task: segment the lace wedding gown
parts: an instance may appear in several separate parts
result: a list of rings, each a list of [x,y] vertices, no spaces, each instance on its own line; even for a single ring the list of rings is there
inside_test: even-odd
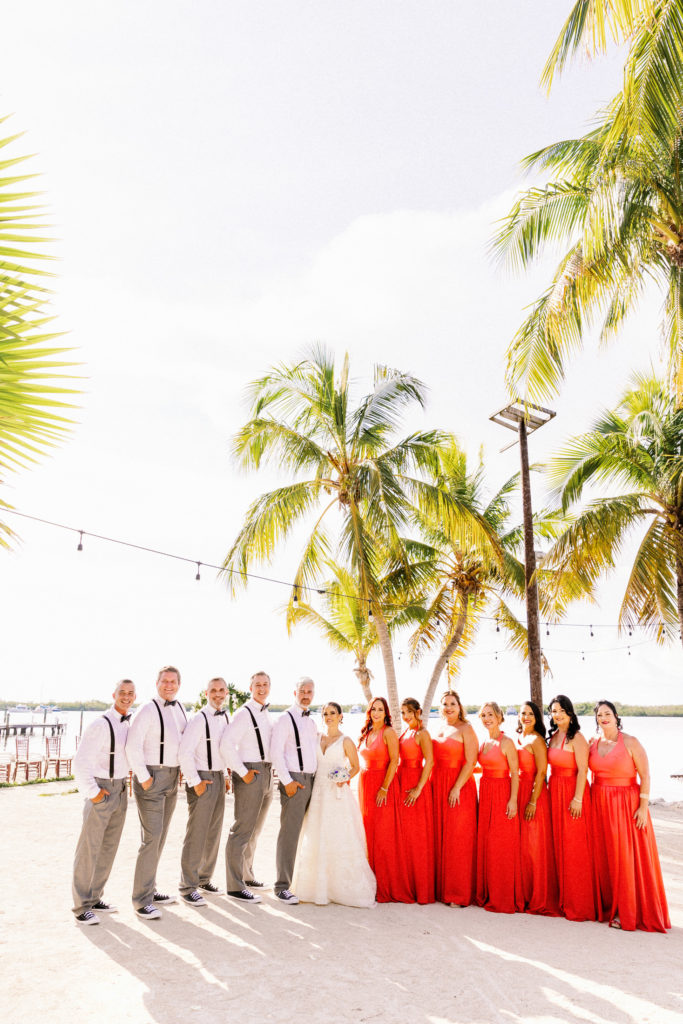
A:
[[[338,787],[329,777],[330,770],[348,765],[343,748],[344,736],[340,736],[323,754],[319,742],[317,750],[317,770],[310,803],[304,823],[297,856],[293,888],[301,901],[323,905],[331,902],[354,907],[371,907],[375,903],[376,881],[367,859],[365,834],[359,806],[349,786]]]

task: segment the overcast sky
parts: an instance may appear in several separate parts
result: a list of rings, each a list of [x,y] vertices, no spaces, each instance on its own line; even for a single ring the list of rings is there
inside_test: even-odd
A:
[[[454,430],[474,458],[483,443],[492,488],[517,469],[517,449],[498,454],[508,437],[487,418],[505,402],[502,355],[528,304],[545,282],[549,267],[515,280],[490,265],[485,246],[520,184],[519,160],[552,140],[577,134],[619,86],[619,57],[577,66],[548,98],[538,88],[539,73],[570,3],[332,2],[68,2],[24,0],[3,12],[2,110],[14,114],[6,133],[27,130],[11,152],[34,152],[61,257],[54,308],[82,364],[84,394],[74,435],[49,461],[6,482],[4,499],[30,514],[209,562],[221,562],[252,499],[276,480],[274,476],[243,477],[229,461],[230,437],[244,420],[243,388],[275,362],[294,359],[314,340],[351,355],[354,376],[367,381],[375,361],[413,372],[431,387],[428,409],[411,423]],[[215,673],[243,686],[256,668],[272,673],[275,700],[285,700],[299,674],[313,675],[321,698],[360,699],[351,661],[332,656],[314,634],[301,631],[288,640],[280,611],[288,588],[256,583],[234,603],[208,569],[196,583],[195,567],[87,539],[80,555],[72,534],[12,519],[22,543],[2,558],[0,695],[19,700],[108,696],[113,680],[129,675],[146,697],[160,664],[179,664],[188,699]],[[545,690],[646,702],[680,701],[681,650],[659,652],[635,636],[630,656],[613,628],[590,631],[567,626],[544,638],[554,675]],[[540,459],[619,396],[630,370],[657,357],[656,303],[651,301],[618,348],[578,360],[557,403],[558,417],[532,443],[531,458]],[[526,669],[513,654],[498,654],[501,639],[487,626],[459,684],[464,700],[517,701],[528,691]],[[597,609],[576,608],[570,621],[616,623],[619,591],[616,580]],[[399,664],[401,693],[422,696],[430,664],[409,671],[404,653]],[[292,547],[267,572],[291,579]]]

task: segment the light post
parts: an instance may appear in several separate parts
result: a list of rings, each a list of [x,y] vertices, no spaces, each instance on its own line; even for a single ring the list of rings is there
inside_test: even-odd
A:
[[[527,438],[528,434],[532,433],[547,423],[557,414],[553,411],[531,403],[517,400],[491,416],[489,420],[517,432],[520,446],[525,562],[525,582],[529,660],[530,696],[539,708],[543,709],[541,652],[538,589],[535,576],[536,560],[534,547],[533,524]]]

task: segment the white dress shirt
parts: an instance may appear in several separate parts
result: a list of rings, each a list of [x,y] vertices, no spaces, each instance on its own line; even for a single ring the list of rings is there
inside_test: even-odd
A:
[[[126,746],[130,731],[130,721],[121,722],[121,715],[113,706],[105,714],[89,724],[83,734],[74,758],[74,774],[78,790],[88,799],[95,798],[101,788],[94,778],[110,778],[111,732],[103,717],[108,719],[114,729],[114,779],[124,779],[128,774],[128,764],[126,756]]]
[[[185,781],[191,786],[199,785],[201,781],[198,771],[214,771],[225,772],[225,763],[220,750],[221,739],[227,727],[227,715],[224,713],[217,715],[213,707],[207,705],[189,721],[183,733],[179,747],[179,756],[180,768]],[[208,763],[208,746],[206,734],[207,721],[208,722],[211,750],[211,769]]]
[[[136,714],[131,727],[126,750],[129,765],[141,784],[151,778],[146,765],[172,767],[179,766],[179,744],[187,722],[184,710],[178,701],[174,706],[165,706],[163,699],[155,699],[141,707]],[[158,709],[163,716],[164,728],[164,743],[163,760],[160,759],[160,746],[161,732]]]
[[[224,733],[221,743],[221,753],[227,766],[243,778],[249,771],[244,762],[271,762],[271,750],[272,718],[266,706],[251,698],[238,709]],[[263,747],[263,757],[260,751],[254,726],[249,709],[257,723]]]
[[[299,734],[304,773],[315,773],[317,765],[317,751],[318,737],[316,725],[311,716],[302,716],[302,708],[295,704],[280,716],[273,729],[271,744],[272,762],[279,779],[284,785],[288,785],[292,780],[290,772],[301,772],[296,745],[295,735],[290,713],[295,719]]]

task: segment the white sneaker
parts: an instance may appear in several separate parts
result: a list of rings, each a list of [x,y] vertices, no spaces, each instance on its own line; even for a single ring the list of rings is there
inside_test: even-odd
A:
[[[102,900],[99,900],[91,909],[100,913],[114,913],[118,912],[118,908],[116,906],[108,904]]]
[[[282,901],[292,905],[299,904],[299,898],[293,893],[289,890],[286,889],[276,894],[278,899]]]
[[[157,891],[154,892],[153,899],[154,904],[174,904],[178,902],[175,896],[163,894]]]
[[[250,903],[258,903],[262,902],[261,896],[257,894],[253,893],[246,889],[236,891],[230,891],[226,894],[230,898],[241,902]]]
[[[197,907],[208,906],[206,899],[196,890],[194,890],[189,893],[181,894],[182,901],[190,905]]]

